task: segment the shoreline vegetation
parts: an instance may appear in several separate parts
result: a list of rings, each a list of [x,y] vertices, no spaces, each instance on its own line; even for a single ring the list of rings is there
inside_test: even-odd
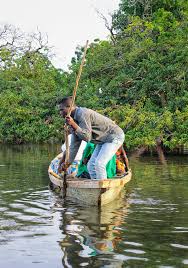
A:
[[[184,0],[137,0],[133,1],[127,0],[121,0],[118,10],[112,14],[112,22],[108,23],[104,16],[100,14],[105,21],[109,32],[109,40],[102,40],[96,39],[91,43],[87,52],[86,61],[77,94],[77,105],[84,106],[97,110],[113,119],[124,130],[126,139],[126,146],[128,150],[144,153],[144,148],[157,151],[159,155],[163,153],[163,147],[172,152],[178,148],[187,148],[188,144],[188,20],[188,2]],[[83,47],[78,47],[69,67],[69,72],[54,67],[51,61],[51,50],[48,46],[47,37],[38,32],[31,34],[24,33],[10,25],[0,25],[0,98],[1,102],[0,109],[0,143],[22,144],[27,143],[54,142],[63,140],[63,122],[59,115],[56,103],[63,95],[71,95],[83,53]]]

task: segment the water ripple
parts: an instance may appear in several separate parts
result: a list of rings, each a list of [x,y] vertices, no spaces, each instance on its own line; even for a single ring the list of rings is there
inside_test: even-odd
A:
[[[32,152],[27,150],[20,152],[21,146],[17,151],[7,148],[4,152],[0,151],[0,162],[7,167],[1,167],[0,182],[0,240],[1,252],[0,267],[14,267],[15,263],[19,268],[39,266],[44,267],[109,267],[113,268],[120,267],[181,267],[188,264],[187,253],[188,246],[187,241],[188,224],[187,220],[188,210],[188,183],[187,179],[188,171],[187,159],[182,159],[169,158],[166,166],[162,166],[156,158],[143,156],[140,160],[131,162],[132,169],[134,173],[132,181],[127,188],[127,192],[123,193],[121,197],[110,204],[101,208],[83,206],[71,198],[62,201],[58,196],[51,193],[47,187],[48,183],[47,168],[54,152],[50,155],[49,151],[39,153],[35,147]]]

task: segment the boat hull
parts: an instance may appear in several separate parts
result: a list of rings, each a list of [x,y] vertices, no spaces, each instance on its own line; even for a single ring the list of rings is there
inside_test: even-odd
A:
[[[66,196],[75,198],[85,204],[95,206],[101,206],[107,204],[111,202],[118,197],[120,193],[123,189],[125,185],[131,180],[132,174],[130,169],[129,171],[124,177],[120,178],[109,179],[101,180],[93,180],[78,178],[70,176],[67,176],[66,183],[67,188],[66,189]],[[51,187],[53,190],[58,189],[61,194],[63,194],[64,190],[63,180],[60,176],[53,172],[53,171],[50,165],[48,171],[51,184]]]

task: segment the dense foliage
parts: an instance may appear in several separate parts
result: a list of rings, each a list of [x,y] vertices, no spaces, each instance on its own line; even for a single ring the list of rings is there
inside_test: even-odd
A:
[[[87,59],[78,92],[77,102],[81,105],[99,110],[113,118],[126,132],[126,143],[129,148],[143,145],[153,147],[159,139],[170,148],[174,148],[179,145],[188,143],[188,49],[187,45],[188,37],[188,3],[184,0],[162,0],[158,1],[144,0],[122,0],[118,11],[113,14],[109,41],[96,40],[91,44],[87,54]],[[1,118],[0,127],[0,141],[7,142],[45,141],[61,137],[60,131],[62,124],[55,104],[58,97],[66,94],[70,95],[75,83],[75,79],[83,52],[83,47],[77,49],[68,73],[54,68],[50,61],[48,48],[44,45],[32,46],[26,48],[22,44],[22,48],[9,45],[10,42],[0,46],[0,91],[1,103],[0,114]]]
[[[49,50],[41,39],[41,35],[38,36],[34,35],[28,40],[25,35],[24,38],[20,38],[20,31],[10,26],[5,25],[1,30],[0,65],[0,97],[1,101],[0,114],[0,140],[4,142],[10,142],[19,143],[32,141],[32,142],[49,140],[58,136],[57,130],[61,128],[61,122],[58,117],[58,112],[56,108],[56,98],[63,89],[63,74],[58,70],[54,68],[49,59]],[[38,44],[34,42],[37,38]]]

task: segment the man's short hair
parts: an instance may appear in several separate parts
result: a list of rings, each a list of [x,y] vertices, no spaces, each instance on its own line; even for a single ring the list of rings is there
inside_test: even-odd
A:
[[[58,105],[67,103],[68,101],[72,101],[72,96],[69,96],[65,97],[58,101],[57,105],[58,103]]]

